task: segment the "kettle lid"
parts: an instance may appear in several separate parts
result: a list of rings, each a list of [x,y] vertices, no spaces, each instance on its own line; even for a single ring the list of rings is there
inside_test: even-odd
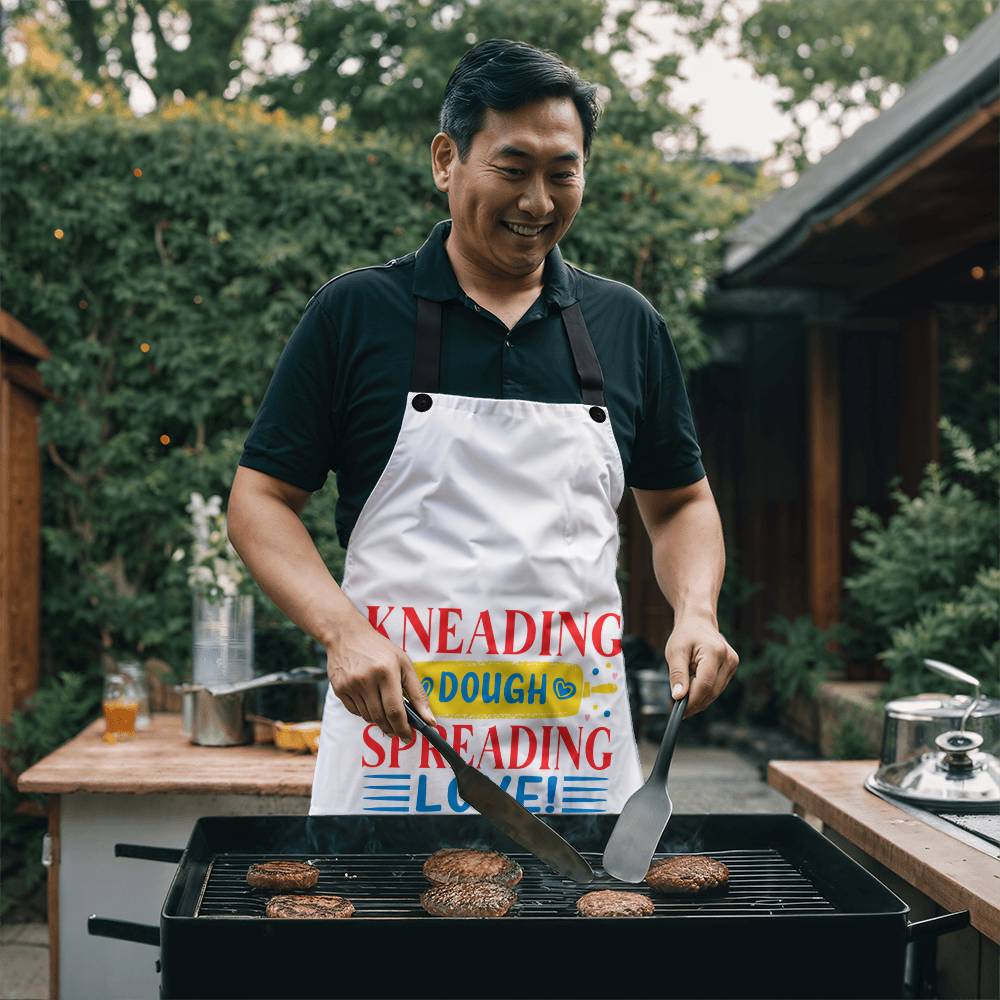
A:
[[[902,697],[888,702],[885,707],[886,714],[896,718],[908,718],[914,721],[930,719],[948,719],[963,715],[967,712],[974,699],[970,696],[962,694],[954,695],[938,692],[934,692]],[[1000,715],[1000,699],[981,697],[970,713],[970,718],[986,718]]]

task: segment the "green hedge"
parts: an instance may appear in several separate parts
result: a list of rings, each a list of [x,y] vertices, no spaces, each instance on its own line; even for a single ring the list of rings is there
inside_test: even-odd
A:
[[[40,440],[44,458],[44,564],[43,629],[47,669],[95,669],[105,648],[162,658],[181,676],[189,669],[190,601],[182,565],[169,557],[187,538],[185,505],[191,492],[227,494],[241,446],[276,360],[311,294],[333,274],[389,259],[418,246],[436,221],[447,216],[447,202],[430,180],[428,149],[403,145],[386,135],[356,135],[341,127],[326,135],[315,121],[216,101],[198,108],[189,103],[139,120],[99,111],[29,121],[4,117],[6,177],[2,194],[5,307],[47,344],[53,354],[40,371],[57,398],[44,406]],[[695,235],[725,228],[746,204],[715,167],[686,163],[664,164],[658,154],[605,135],[594,146],[583,210],[563,248],[570,262],[637,286],[665,313],[683,360],[691,367],[707,359],[707,345],[694,317],[705,278],[717,268],[718,242]],[[264,666],[312,658],[307,641],[262,596],[258,599],[258,644]],[[305,520],[333,574],[339,579],[343,555],[333,533],[334,477],[307,509]]]

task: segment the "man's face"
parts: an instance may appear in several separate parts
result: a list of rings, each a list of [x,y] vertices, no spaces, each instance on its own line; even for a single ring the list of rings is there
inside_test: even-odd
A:
[[[448,136],[439,132],[432,144],[433,177],[439,189],[447,192],[453,225],[449,241],[455,240],[462,255],[482,269],[511,277],[530,275],[543,264],[545,256],[569,228],[581,204],[584,186],[582,124],[575,106],[570,98],[546,98],[511,111],[487,110],[464,163],[458,159],[457,148]]]

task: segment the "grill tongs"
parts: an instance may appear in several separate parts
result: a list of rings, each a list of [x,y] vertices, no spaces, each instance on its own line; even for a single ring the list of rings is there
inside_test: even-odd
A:
[[[448,763],[456,774],[458,790],[463,800],[510,838],[559,873],[581,884],[589,883],[595,878],[591,866],[573,847],[540,819],[528,811],[491,779],[465,761],[444,739],[433,726],[428,725],[404,699],[404,703],[410,722]]]

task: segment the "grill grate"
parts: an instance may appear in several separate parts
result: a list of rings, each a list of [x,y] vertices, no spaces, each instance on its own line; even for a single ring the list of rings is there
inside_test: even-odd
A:
[[[714,895],[691,898],[657,896],[645,885],[630,887],[608,876],[600,867],[601,855],[595,852],[583,853],[595,871],[595,881],[585,888],[556,875],[530,854],[510,854],[524,869],[524,879],[515,887],[519,899],[509,915],[521,917],[577,917],[575,902],[586,891],[608,888],[638,891],[653,898],[656,916],[689,915],[720,915],[733,916],[790,914],[800,915],[836,913],[837,909],[805,874],[773,848],[703,852],[726,863],[730,873],[728,890]],[[214,856],[195,911],[197,917],[264,917],[265,904],[272,893],[251,889],[244,880],[251,864],[276,858],[310,861],[321,871],[314,895],[342,895],[355,905],[355,918],[428,918],[419,901],[420,894],[430,886],[421,869],[429,853],[325,856],[225,853]]]

